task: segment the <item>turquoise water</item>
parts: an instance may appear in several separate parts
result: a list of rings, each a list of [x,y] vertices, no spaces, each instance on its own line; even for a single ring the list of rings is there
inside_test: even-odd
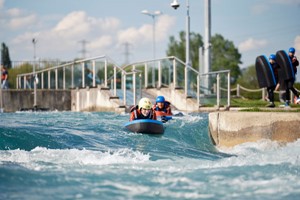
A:
[[[129,114],[99,113],[47,112],[43,113],[23,113],[0,113],[0,199],[130,199],[257,199],[300,199],[300,140],[284,145],[265,140],[254,143],[244,143],[233,148],[223,149],[216,149],[212,144],[208,136],[208,114],[187,114],[172,120],[165,124],[165,133],[160,136],[130,133],[122,127],[129,119]]]

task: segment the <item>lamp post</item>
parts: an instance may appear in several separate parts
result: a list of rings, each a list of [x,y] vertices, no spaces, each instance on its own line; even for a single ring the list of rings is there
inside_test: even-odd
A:
[[[34,37],[32,40],[32,41],[34,49],[34,59],[33,70],[33,74],[34,82],[33,80],[34,86],[34,103],[33,108],[36,109],[37,105],[37,94],[36,79],[35,69],[36,67],[36,45],[37,41]]]
[[[156,47],[155,42],[156,44],[155,39],[155,17],[162,14],[162,12],[160,11],[155,11],[152,13],[151,14],[148,10],[144,10],[142,11],[141,12],[141,13],[149,16],[152,17],[153,21],[153,59],[157,58],[156,57]],[[153,65],[152,72],[152,86],[155,87],[155,68]]]
[[[186,55],[185,66],[186,64],[185,71],[185,96],[187,96],[188,82],[188,67],[190,64],[190,23],[189,6],[189,0],[186,0],[186,47],[185,51]],[[180,5],[177,0],[174,0],[171,4],[171,6],[175,9],[177,9]]]

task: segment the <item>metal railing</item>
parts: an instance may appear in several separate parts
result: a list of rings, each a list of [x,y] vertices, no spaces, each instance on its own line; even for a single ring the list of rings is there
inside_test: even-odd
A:
[[[41,69],[34,72],[17,75],[16,81],[17,89],[33,89],[32,85],[36,84],[38,89],[66,89],[92,87],[100,85],[111,90],[113,96],[117,96],[117,90],[122,90],[121,98],[124,105],[128,105],[127,98],[127,91],[131,89],[133,96],[133,104],[135,105],[138,91],[137,86],[140,90],[143,88],[157,88],[168,87],[171,89],[183,89],[186,98],[192,97],[197,99],[199,105],[203,104],[202,100],[209,96],[216,100],[216,105],[220,106],[222,97],[221,92],[222,83],[225,81],[227,86],[227,90],[230,91],[230,71],[226,70],[201,74],[191,66],[187,66],[183,61],[173,56],[139,62],[132,63],[128,65],[121,67],[106,55],[85,59],[75,61],[48,68]],[[226,96],[227,106],[230,106],[230,92],[226,92]],[[220,78],[224,73],[226,78]],[[215,87],[212,85],[218,85]]]

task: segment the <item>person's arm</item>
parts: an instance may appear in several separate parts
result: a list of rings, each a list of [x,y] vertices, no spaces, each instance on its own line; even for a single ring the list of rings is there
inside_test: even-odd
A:
[[[130,118],[130,122],[131,121],[135,120],[135,117],[134,112],[131,112]]]
[[[153,118],[153,120],[157,120],[156,112],[152,109],[151,111],[153,114],[152,120]]]
[[[278,82],[275,88],[275,91],[278,91],[280,87],[280,84]]]

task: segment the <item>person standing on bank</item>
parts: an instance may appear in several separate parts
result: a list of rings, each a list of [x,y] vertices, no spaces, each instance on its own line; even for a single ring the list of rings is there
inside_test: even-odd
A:
[[[8,86],[8,73],[7,68],[1,65],[1,74],[2,72],[1,76],[2,86],[1,85],[2,89],[6,89],[10,88]]]
[[[296,90],[293,86],[294,82],[295,82],[295,78],[290,78],[292,79],[285,80],[286,90],[286,101],[285,106],[289,106],[290,102],[290,89],[296,97],[297,99],[295,103],[297,104],[300,103],[299,93]],[[289,47],[289,51],[288,55],[293,67],[294,73],[295,77],[297,73],[297,66],[299,65],[299,61],[298,61],[296,56],[295,55],[295,48],[291,47],[290,49]]]
[[[269,62],[272,68],[277,85],[271,86],[272,87],[267,87],[268,96],[270,103],[266,106],[269,107],[273,108],[275,107],[274,100],[274,90],[279,87],[277,87],[278,83],[278,67],[279,67],[276,62],[276,56],[273,54],[272,53],[269,57]]]

